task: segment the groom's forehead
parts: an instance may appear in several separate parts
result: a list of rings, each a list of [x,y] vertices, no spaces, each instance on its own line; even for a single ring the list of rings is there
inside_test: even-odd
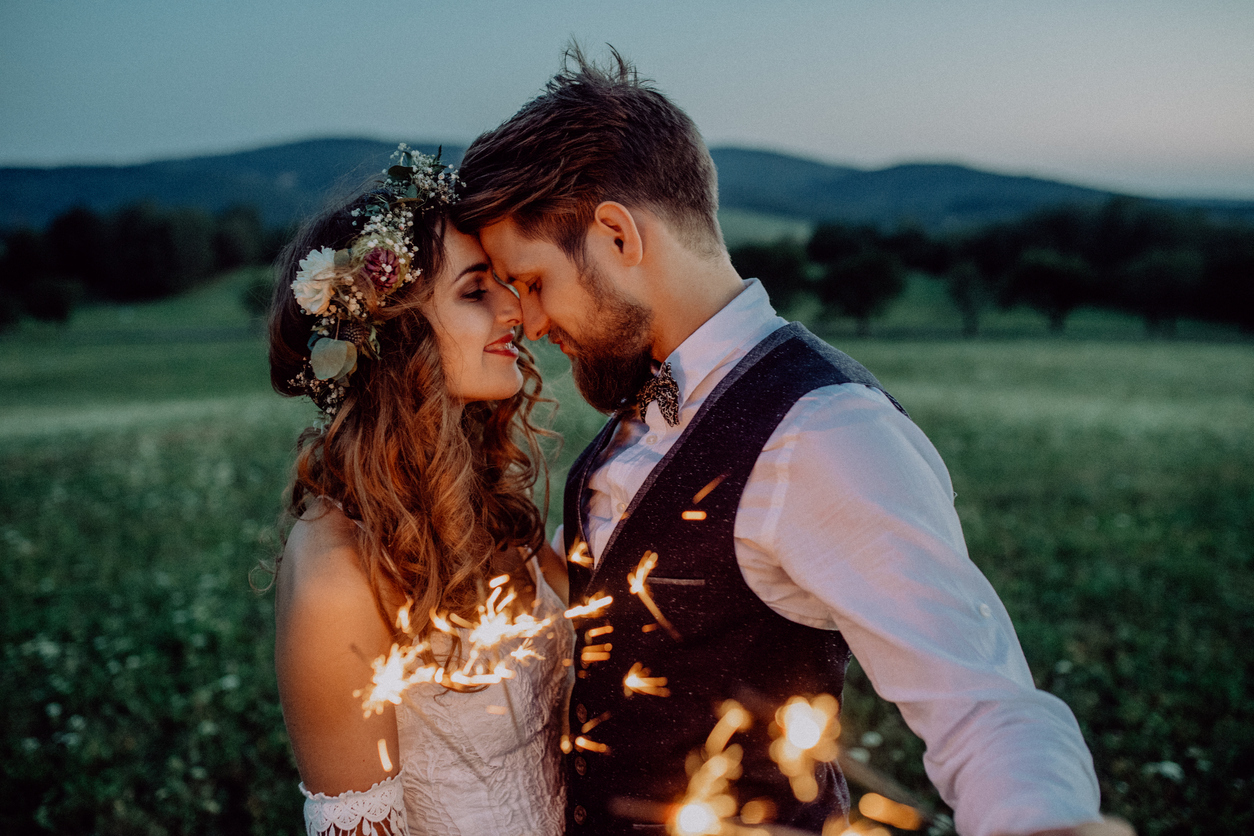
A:
[[[552,267],[554,263],[569,260],[564,251],[546,237],[524,234],[516,222],[509,217],[484,227],[479,233],[482,246],[496,268],[503,268],[519,273]]]

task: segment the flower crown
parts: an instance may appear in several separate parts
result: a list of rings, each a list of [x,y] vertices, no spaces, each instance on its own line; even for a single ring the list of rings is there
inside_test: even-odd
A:
[[[370,195],[367,207],[351,210],[353,226],[361,225],[361,232],[344,249],[316,248],[298,263],[300,268],[291,284],[296,302],[304,312],[317,318],[309,341],[310,357],[308,367],[290,382],[303,388],[328,417],[336,414],[346,395],[349,376],[356,370],[359,356],[377,357],[379,353],[377,312],[387,305],[389,296],[418,278],[422,270],[412,266],[416,253],[409,231],[414,226],[414,213],[456,202],[459,181],[454,170],[439,162],[440,151],[434,157],[415,152],[402,143],[391,157],[397,163],[386,169],[383,185]]]

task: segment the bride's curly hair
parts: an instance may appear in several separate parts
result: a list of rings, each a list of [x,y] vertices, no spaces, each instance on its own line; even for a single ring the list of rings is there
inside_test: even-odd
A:
[[[416,253],[412,266],[421,270],[418,279],[396,291],[377,313],[379,356],[360,360],[341,405],[325,428],[310,427],[300,435],[285,511],[296,520],[322,496],[336,502],[357,525],[358,545],[382,616],[400,638],[396,612],[387,610],[398,594],[409,598],[410,631],[419,638],[430,634],[432,610],[472,618],[483,596],[494,553],[506,547],[540,548],[544,538],[543,516],[532,497],[536,481],[544,475],[547,506],[547,467],[538,440],[549,433],[533,424],[533,412],[541,402],[539,374],[530,351],[518,345],[523,388],[509,399],[460,405],[448,391],[433,328],[418,307],[431,298],[433,283],[444,264],[444,236],[449,220],[440,208],[416,215],[410,232]],[[299,376],[309,363],[309,341],[314,319],[299,308],[291,288],[300,260],[317,247],[345,248],[358,234],[351,212],[366,207],[369,191],[309,221],[278,258],[276,288],[269,319],[269,352],[272,385],[283,396],[310,396]]]

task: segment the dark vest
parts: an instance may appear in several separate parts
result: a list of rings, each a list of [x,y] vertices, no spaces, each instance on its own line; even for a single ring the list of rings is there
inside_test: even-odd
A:
[[[821,386],[853,382],[884,390],[866,369],[795,323],[775,331],[747,355],[714,390],[685,431],[645,481],[613,533],[594,573],[576,564],[570,565],[572,603],[607,594],[614,600],[601,617],[579,621],[575,660],[577,676],[571,703],[571,737],[586,736],[568,756],[568,833],[602,834],[651,832],[641,824],[684,795],[688,781],[685,760],[704,745],[722,701],[734,697],[757,715],[753,728],[732,738],[744,747],[743,774],[733,785],[739,804],[758,797],[774,802],[777,822],[818,833],[827,817],[847,814],[850,794],[836,766],[824,763],[818,770],[819,798],[801,805],[769,755],[769,717],[789,696],[828,693],[840,698],[850,651],[840,633],[802,626],[774,613],[747,587],[734,552],[734,525],[741,494],[761,449],[798,398]],[[564,509],[568,555],[583,536],[582,517],[588,475],[618,425],[612,420],[573,465],[567,480]],[[646,586],[670,629],[666,629],[629,588],[628,577],[649,550],[659,555]],[[637,662],[654,677],[666,677],[670,696],[624,692],[624,678]],[[607,626],[614,631],[589,638],[588,630]]]

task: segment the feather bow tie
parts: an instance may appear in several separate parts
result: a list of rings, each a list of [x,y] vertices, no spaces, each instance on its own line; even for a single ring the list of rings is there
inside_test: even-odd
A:
[[[666,362],[656,375],[643,385],[637,396],[637,404],[642,418],[650,402],[657,400],[660,411],[668,426],[676,426],[679,422],[679,388],[672,375],[670,363]]]

